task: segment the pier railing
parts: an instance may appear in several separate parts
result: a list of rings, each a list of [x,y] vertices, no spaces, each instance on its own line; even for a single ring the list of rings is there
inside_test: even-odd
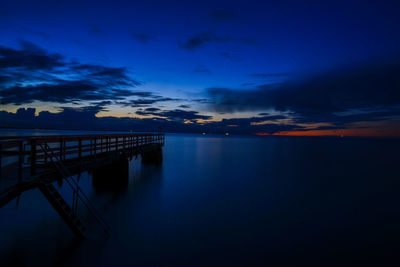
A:
[[[141,134],[119,134],[97,135],[73,135],[9,137],[0,137],[0,208],[16,197],[18,206],[20,193],[38,187],[43,194],[65,222],[78,237],[88,237],[93,238],[99,236],[109,237],[110,230],[104,219],[85,194],[73,176],[79,177],[81,172],[85,170],[92,170],[134,155],[147,153],[153,151],[159,151],[165,140],[164,134],[158,133],[153,134],[145,133]],[[68,184],[67,188],[72,195],[72,203],[68,203],[68,197],[63,196],[53,184],[57,179],[61,185],[63,180]],[[87,228],[91,225],[90,230]]]
[[[156,144],[164,144],[164,134],[160,133],[147,133],[145,134],[119,134],[97,135],[69,135],[35,136],[9,137],[0,137],[0,180],[6,170],[5,165],[12,163],[12,165],[18,169],[19,174],[18,176],[22,175],[22,169],[27,167],[30,168],[31,175],[35,175],[36,171],[38,165],[46,164],[50,162],[47,154],[41,148],[40,144],[47,144],[52,150],[55,156],[62,161],[73,159],[81,159],[90,156],[95,156],[100,154],[114,151],[118,151],[137,148],[145,145]]]

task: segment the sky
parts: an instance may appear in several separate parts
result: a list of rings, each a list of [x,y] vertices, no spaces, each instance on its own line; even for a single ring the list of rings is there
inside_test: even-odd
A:
[[[39,128],[152,131],[160,127],[169,132],[203,132],[270,135],[357,135],[400,136],[400,3],[396,1],[144,1],[42,1],[2,0],[0,4],[0,122],[3,127],[32,127]]]

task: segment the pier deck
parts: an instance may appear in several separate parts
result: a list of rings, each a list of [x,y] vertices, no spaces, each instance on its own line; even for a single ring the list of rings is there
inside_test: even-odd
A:
[[[120,134],[98,135],[74,135],[40,136],[4,137],[0,137],[0,208],[6,204],[24,191],[34,188],[43,183],[48,183],[57,179],[63,178],[59,171],[55,166],[54,159],[61,162],[63,166],[67,169],[69,174],[76,174],[84,171],[88,171],[114,162],[124,157],[130,157],[134,155],[158,149],[163,146],[165,138],[163,133],[147,133],[145,134]],[[45,150],[44,145],[51,151],[52,159]]]

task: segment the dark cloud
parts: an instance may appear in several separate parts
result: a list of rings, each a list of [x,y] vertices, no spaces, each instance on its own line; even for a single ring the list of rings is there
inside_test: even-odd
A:
[[[184,114],[174,111],[164,111],[165,116],[169,115],[169,118],[163,118],[159,117],[139,119],[139,118],[124,117],[120,118],[114,117],[96,117],[96,115],[101,109],[101,107],[95,106],[88,106],[77,108],[61,108],[60,112],[54,113],[47,111],[42,111],[35,117],[35,109],[29,109],[21,108],[15,113],[0,111],[0,124],[4,127],[33,128],[62,129],[100,130],[127,131],[136,131],[140,132],[153,131],[157,131],[159,127],[168,132],[202,132],[201,126],[197,124],[185,124],[183,120],[186,118],[192,120],[203,117],[195,112]]]
[[[209,18],[214,21],[219,22],[234,21],[238,20],[239,17],[237,12],[233,10],[223,9],[216,9],[218,10],[214,10],[209,14]]]
[[[211,73],[211,70],[200,64],[198,65],[197,65],[195,69],[194,68],[193,72],[198,73]]]
[[[197,49],[203,46],[208,43],[215,42],[224,42],[228,41],[223,38],[217,36],[213,33],[208,32],[204,32],[196,35],[186,40],[182,47],[188,50],[192,51]]]
[[[157,39],[153,36],[148,34],[142,33],[133,33],[132,32],[131,37],[138,42],[145,44],[149,43],[148,42]]]
[[[360,111],[354,111],[351,113],[328,113],[320,113],[322,114],[317,113],[311,114],[312,113],[302,114],[294,114],[292,121],[295,123],[315,123],[328,122],[332,124],[331,129],[337,129],[346,128],[350,124],[358,122],[363,122],[386,121],[397,120],[399,123],[400,113],[400,106],[397,107],[387,108],[383,110],[374,108],[364,109]]]
[[[241,86],[251,86],[255,85],[255,83],[242,83]]]
[[[134,113],[141,116],[148,116],[154,114],[152,113],[156,113],[157,112],[148,111],[140,109],[141,110],[138,110]]]
[[[140,97],[155,97],[153,93],[151,92],[141,91],[143,92],[133,92],[132,95]]]
[[[196,111],[191,111],[179,109],[169,110],[161,110],[157,108],[147,108],[144,110],[140,110],[136,111],[136,114],[144,116],[150,116],[148,115],[160,117],[170,120],[176,121],[180,121],[182,122],[186,120],[188,121],[195,122],[198,120],[207,120],[212,119],[212,116],[202,115],[201,115]]]
[[[64,70],[65,71],[70,72],[71,75],[75,75],[79,77],[84,78],[93,82],[100,84],[113,86],[117,85],[122,86],[137,86],[141,84],[139,81],[133,79],[129,76],[126,68],[122,67],[108,67],[100,65],[82,64],[77,63],[73,63],[68,65],[68,69]]]
[[[14,49],[0,46],[0,67],[1,71],[13,68],[17,69],[28,70],[53,70],[56,68],[65,66],[64,58],[59,54],[55,53],[51,54],[47,53],[46,51],[31,43],[26,41],[21,41],[21,50]]]
[[[199,120],[207,120],[213,117],[202,115],[195,111],[186,111],[177,109],[173,110],[161,110],[157,108],[148,108],[138,111],[137,114],[144,115],[154,115],[148,118],[138,118],[124,117],[120,118],[114,117],[96,117],[97,112],[104,111],[102,104],[76,108],[63,107],[60,112],[54,113],[47,111],[40,112],[38,116],[35,116],[35,109],[26,108],[21,108],[15,113],[0,111],[0,124],[4,127],[39,128],[56,129],[106,130],[121,131],[155,131],[160,127],[167,132],[187,132],[198,133],[202,132],[213,133],[222,133],[229,132],[233,134],[266,133],[274,133],[282,131],[299,130],[305,130],[302,126],[279,123],[279,120],[286,118],[284,115],[270,115],[245,118],[240,118],[224,119],[221,121],[213,121],[200,124],[195,122]]]
[[[203,98],[199,99],[193,99],[190,101],[195,102],[202,104],[214,104],[216,103],[212,100],[208,98]]]
[[[186,109],[190,108],[190,106],[188,105],[179,105],[178,107]]]
[[[33,108],[19,108],[16,113],[16,117],[17,117],[23,120],[31,120],[35,118],[35,114],[36,110]]]
[[[109,105],[113,104],[113,101],[107,100],[102,100],[104,101],[97,102],[93,102],[92,105],[93,106],[101,107],[102,112],[103,111],[107,111],[107,108],[106,110],[105,106],[109,106]]]
[[[272,115],[270,116],[255,117],[245,118],[240,118],[224,119],[221,121],[208,123],[207,126],[208,130],[219,132],[226,132],[243,134],[254,133],[267,133],[271,134],[283,131],[302,130],[305,128],[295,124],[288,124],[280,123],[279,120],[287,118],[286,116],[280,115]]]
[[[52,37],[52,35],[42,31],[38,31],[33,29],[25,28],[25,31],[32,35],[40,36],[42,38],[47,39],[51,39]]]
[[[156,100],[157,99],[134,99],[136,100],[131,100],[123,102],[118,102],[118,104],[120,104],[124,106],[136,107],[147,106],[154,104],[160,101]]]
[[[53,36],[50,34],[46,32],[40,30],[34,29],[36,28],[31,28],[32,24],[28,27],[24,25],[17,23],[8,23],[7,26],[9,29],[17,33],[21,36],[22,35],[28,35],[38,37],[45,39],[51,39]]]
[[[217,111],[228,112],[240,110],[258,110],[273,109],[288,112],[303,122],[336,122],[344,121],[348,123],[358,121],[367,117],[377,118],[381,111],[390,109],[390,114],[396,114],[393,110],[400,106],[400,65],[399,61],[391,61],[391,62],[367,64],[345,68],[297,80],[292,80],[282,83],[261,85],[249,90],[242,89],[236,90],[225,88],[210,88],[206,91],[213,101],[212,105]]]
[[[55,85],[47,84],[42,84],[38,86],[14,86],[0,91],[1,95],[1,102],[4,104],[14,103],[15,104],[21,104],[30,103],[36,100],[41,101],[65,103],[82,100],[99,100],[106,99],[105,96],[96,93],[97,88],[89,84],[78,83],[74,82],[71,83],[63,81]]]
[[[241,118],[223,119],[221,123],[221,124],[226,126],[230,125],[243,126],[248,126],[254,124],[260,123],[266,121],[275,121],[280,120],[288,118],[287,117],[283,115],[265,115],[263,116],[254,117],[246,118]]]
[[[175,99],[167,97],[158,96],[156,95],[152,95],[151,97],[147,98],[142,98],[130,100],[125,101],[117,102],[116,103],[123,106],[132,107],[143,107],[151,105],[162,102],[175,101],[180,101],[180,99]]]
[[[289,75],[289,73],[257,73],[253,74],[250,74],[251,77],[258,78],[277,78],[288,77]]]
[[[156,112],[161,110],[158,108],[153,108],[155,107],[151,108],[146,108],[145,111],[148,112]]]
[[[200,119],[203,120],[207,120],[212,119],[212,116],[203,115],[197,114],[200,112],[194,111],[190,111],[178,109],[174,109],[176,110],[169,110],[156,113],[160,116],[165,117],[171,120],[175,120],[179,121],[188,120],[194,122]]]
[[[187,50],[194,51],[202,47],[207,44],[214,43],[222,43],[233,42],[245,44],[250,45],[254,45],[255,43],[252,39],[242,38],[235,38],[228,36],[220,36],[216,34],[213,32],[204,32],[196,34],[192,37],[188,38],[182,45],[181,43],[181,47]]]
[[[85,101],[112,100],[122,100],[128,96],[134,95],[130,90],[114,89],[108,89],[99,87],[91,82],[79,81],[68,81],[58,80],[56,84],[41,84],[34,86],[17,86],[9,87],[0,91],[1,103],[6,104],[12,103],[17,105],[31,103],[34,101],[52,102],[61,103],[71,103]]]
[[[19,105],[38,101],[62,103],[75,103],[85,101],[114,100],[122,100],[128,97],[152,97],[152,93],[148,92],[138,92],[131,89],[141,84],[136,80],[132,79],[129,75],[127,69],[123,68],[108,67],[100,65],[84,64],[68,61],[62,55],[48,52],[31,43],[25,41],[21,41],[21,49],[16,49],[4,47],[0,47],[0,102],[4,104],[15,104]]]
[[[242,59],[231,54],[232,53],[225,52],[223,52],[219,54],[220,56],[225,58],[231,61],[238,62],[242,61]]]
[[[94,34],[98,34],[100,35],[105,33],[103,29],[102,29],[97,25],[91,25],[90,28],[90,33]]]

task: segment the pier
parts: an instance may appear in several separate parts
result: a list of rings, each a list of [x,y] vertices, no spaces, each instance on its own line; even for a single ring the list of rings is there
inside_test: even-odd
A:
[[[73,232],[80,238],[89,236],[89,228],[93,229],[92,225],[97,224],[97,232],[102,232],[104,236],[109,236],[110,230],[95,207],[91,203],[88,198],[78,184],[75,177],[85,171],[93,172],[93,182],[101,183],[103,187],[113,186],[126,179],[129,159],[140,154],[145,162],[161,160],[161,150],[165,140],[164,134],[160,133],[148,134],[120,134],[98,135],[68,135],[44,136],[0,137],[0,207],[17,198],[25,191],[38,188]],[[72,201],[68,202],[52,183],[56,181],[67,184],[72,195]]]

